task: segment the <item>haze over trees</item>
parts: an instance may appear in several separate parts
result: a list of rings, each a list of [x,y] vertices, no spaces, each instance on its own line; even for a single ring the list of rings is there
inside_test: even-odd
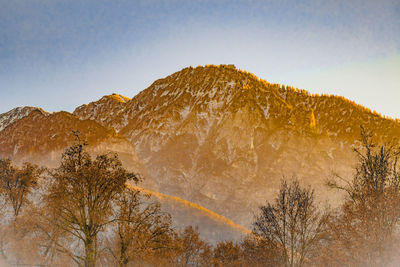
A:
[[[50,173],[51,184],[44,199],[52,217],[58,219],[54,221],[55,232],[70,236],[72,238],[77,240],[84,249],[84,253],[76,252],[67,248],[70,244],[62,245],[58,241],[56,245],[70,254],[75,262],[88,267],[95,266],[99,251],[99,243],[102,242],[100,235],[104,232],[109,224],[117,220],[113,216],[113,202],[116,201],[126,188],[125,183],[129,181],[137,181],[135,175],[126,171],[116,155],[99,155],[93,160],[88,152],[84,152],[84,144],[80,142],[66,150],[62,158],[60,166],[55,170]]]
[[[319,243],[324,237],[327,231],[326,226],[330,217],[329,213],[319,211],[314,198],[314,192],[309,188],[301,188],[298,181],[295,180],[290,183],[283,181],[278,195],[274,202],[260,207],[261,213],[255,220],[253,227],[253,231],[256,237],[263,240],[278,251],[281,258],[281,262],[286,266],[302,266],[313,257],[319,253],[317,251]]]
[[[345,265],[356,266],[395,266],[399,261],[399,251],[400,245],[399,241],[400,205],[400,171],[398,163],[400,151],[394,144],[378,145],[373,142],[372,135],[364,130],[361,139],[362,145],[361,149],[355,149],[359,161],[352,181],[343,184],[336,181],[331,181],[330,186],[346,192],[347,196],[340,212],[329,225],[330,229],[330,240],[326,255],[332,261],[332,265],[341,266]]]
[[[196,227],[189,227],[180,231],[173,227],[171,216],[147,194],[134,187],[126,187],[127,183],[136,184],[140,182],[139,176],[126,170],[116,154],[101,154],[93,158],[86,149],[86,144],[79,140],[65,151],[57,168],[45,170],[29,163],[17,166],[7,159],[0,159],[1,218],[0,245],[1,266],[132,266],[395,266],[399,259],[400,180],[398,163],[399,149],[393,144],[378,145],[373,142],[372,135],[363,130],[360,146],[355,151],[359,159],[352,180],[344,180],[338,177],[328,183],[331,188],[347,193],[343,203],[336,209],[323,208],[316,200],[313,188],[305,186],[297,179],[283,180],[274,200],[261,206],[253,221],[252,232],[237,242],[228,241],[211,244],[201,237]]]
[[[0,183],[1,193],[6,201],[12,208],[14,217],[17,218],[21,210],[24,205],[29,203],[28,196],[31,192],[37,185],[37,181],[42,171],[38,166],[26,163],[20,168],[13,166],[11,160],[7,159],[4,160],[0,159]]]
[[[94,151],[117,151],[125,167],[144,175],[145,183],[139,185],[153,192],[181,198],[230,219],[236,224],[251,227],[253,216],[249,216],[265,199],[272,200],[279,187],[283,175],[289,177],[295,174],[303,185],[311,185],[317,196],[336,204],[338,191],[329,189],[323,182],[333,169],[349,177],[356,160],[351,148],[359,134],[358,124],[362,124],[375,132],[381,140],[387,140],[400,134],[400,124],[393,120],[388,120],[372,113],[363,107],[340,97],[324,95],[313,95],[306,91],[268,82],[231,66],[220,65],[186,68],[156,81],[141,93],[131,99],[115,94],[105,96],[76,108],[73,113],[63,112],[48,113],[33,108],[29,110],[18,108],[8,113],[0,115],[0,155],[12,158],[17,164],[25,160],[52,168],[58,166],[61,152],[72,143],[74,138],[69,129],[79,129]],[[211,221],[209,216],[188,205],[183,212],[178,211],[176,201],[170,198],[157,197],[153,194],[173,216],[176,223],[195,226],[197,216],[185,216],[185,212],[204,216],[198,220],[201,234],[213,241],[236,240],[244,231],[237,227],[225,227],[217,217]],[[243,208],[244,202],[248,209]]]

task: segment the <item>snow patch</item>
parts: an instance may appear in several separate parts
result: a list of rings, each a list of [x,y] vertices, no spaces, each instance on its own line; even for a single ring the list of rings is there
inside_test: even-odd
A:
[[[158,85],[154,85],[156,86],[154,87],[156,91],[161,90],[159,89],[163,89],[169,85],[167,84],[162,84]]]
[[[328,156],[332,159],[334,159],[334,157],[332,153],[333,151],[333,149],[330,149],[328,153]]]
[[[261,106],[260,108],[262,109],[265,117],[265,119],[269,119],[270,116],[269,111],[270,107],[270,103],[268,103],[266,107]]]
[[[278,144],[272,143],[271,145],[276,152],[280,147],[280,145]]]
[[[19,149],[19,145],[17,143],[14,147],[13,155],[15,156],[17,153]]]
[[[159,96],[161,97],[165,96],[169,94],[169,92],[170,91],[166,90]]]
[[[187,105],[184,109],[179,112],[182,118],[182,120],[186,119],[187,115],[188,116],[190,112],[190,107],[188,106]]]
[[[217,110],[217,109],[222,107],[223,106],[223,102],[221,101],[213,100],[208,102],[208,106],[210,110]]]
[[[235,81],[231,81],[227,83],[227,87],[229,87],[233,88],[235,85],[236,84]]]
[[[128,123],[128,114],[123,114],[123,116],[122,127],[120,128],[125,127]],[[118,134],[119,130],[119,128],[117,131]]]

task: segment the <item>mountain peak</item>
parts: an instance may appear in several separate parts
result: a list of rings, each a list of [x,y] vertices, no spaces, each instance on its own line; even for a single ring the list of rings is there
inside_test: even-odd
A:
[[[96,121],[102,125],[107,127],[114,123],[113,128],[118,132],[126,123],[124,119],[125,118],[123,113],[126,106],[131,100],[130,98],[124,96],[119,94],[113,93],[114,94],[104,96],[100,99],[91,103],[80,106],[74,110],[73,115],[77,116],[80,120],[92,120]],[[117,126],[118,123],[122,125]]]
[[[23,107],[18,107],[11,110],[7,112],[0,114],[0,131],[1,131],[16,121],[23,118],[27,116],[33,111],[37,111],[45,115],[49,114],[49,113],[40,108],[36,107],[25,106]]]
[[[219,65],[209,65],[193,67],[192,66],[185,68],[166,77],[155,81],[147,90],[154,90],[153,94],[157,94],[156,91],[163,91],[164,96],[168,92],[174,94],[178,94],[184,92],[189,92],[197,94],[208,93],[214,90],[223,91],[227,89],[227,93],[233,93],[241,89],[248,89],[252,88],[259,89],[261,83],[267,86],[268,82],[260,79],[253,74],[236,68],[233,64],[223,64]]]
[[[239,120],[258,127],[265,127],[270,124],[278,125],[283,129],[335,137],[341,136],[351,140],[359,135],[359,124],[363,125],[379,132],[388,132],[384,136],[393,134],[394,125],[398,126],[396,121],[378,118],[381,116],[342,97],[327,95],[312,94],[305,90],[279,84],[270,83],[249,72],[240,69],[231,64],[209,65],[194,67],[187,67],[164,78],[159,79],[132,99],[116,94],[105,96],[99,100],[77,108],[73,113],[81,119],[89,119],[94,120],[104,126],[113,128],[118,132],[131,132],[131,129],[143,127],[144,131],[150,131],[154,134],[164,134],[164,128],[168,125],[175,125],[176,129],[187,129],[189,121],[209,127],[217,127],[213,123],[218,123],[235,118]]]
[[[111,99],[118,102],[123,103],[125,103],[131,100],[131,99],[125,96],[119,94],[113,93],[113,94],[105,96],[106,98]]]

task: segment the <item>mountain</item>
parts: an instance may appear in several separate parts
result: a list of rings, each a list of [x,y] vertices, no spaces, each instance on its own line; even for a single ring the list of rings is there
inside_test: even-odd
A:
[[[386,118],[342,97],[323,95],[312,95],[306,91],[265,81],[248,72],[237,69],[231,65],[208,66],[202,67],[189,67],[157,81],[131,99],[117,94],[105,96],[99,100],[79,107],[71,114],[65,112],[49,114],[33,110],[26,116],[7,124],[0,134],[0,154],[15,157],[46,155],[60,151],[72,142],[71,130],[81,130],[90,144],[96,147],[97,151],[105,150],[116,151],[124,155],[124,163],[129,167],[134,165],[146,177],[144,186],[149,190],[165,195],[174,196],[201,206],[246,227],[250,227],[253,214],[265,200],[271,200],[276,193],[282,178],[296,176],[304,184],[309,184],[315,188],[320,201],[328,200],[334,205],[339,198],[338,193],[327,189],[326,181],[334,172],[346,177],[350,176],[355,163],[353,148],[357,146],[361,126],[371,130],[379,140],[387,140],[400,135],[399,121]]]
[[[0,131],[1,131],[14,122],[23,118],[27,116],[33,111],[38,111],[42,113],[43,114],[47,114],[47,112],[46,112],[40,108],[34,107],[17,107],[5,113],[1,114],[0,115]]]
[[[17,118],[12,123],[4,124],[4,128],[0,133],[0,155],[10,157],[17,162],[26,161],[52,166],[58,164],[62,152],[76,140],[73,131],[79,131],[84,139],[89,143],[92,150],[102,151],[105,150],[114,151],[123,154],[130,154],[137,162],[137,158],[133,148],[128,141],[118,136],[113,129],[104,127],[93,121],[87,120],[80,120],[71,114],[66,112],[48,113],[36,108],[25,107],[21,109],[15,109],[5,115],[0,115],[0,118]]]
[[[128,124],[128,117],[133,117],[129,115],[131,114],[126,114],[127,110],[125,109],[126,105],[131,99],[127,97],[117,94],[111,94],[103,97],[99,100],[86,105],[81,106],[76,109],[73,114],[82,120],[91,120],[95,121],[104,126],[113,128],[118,132],[125,126]]]
[[[123,103],[110,97],[77,108],[73,114],[82,119],[91,119],[105,126],[114,128],[134,145],[147,170],[155,180],[157,186],[154,190],[168,194],[176,195],[209,208],[248,227],[252,219],[248,212],[257,212],[257,206],[274,195],[282,178],[295,175],[305,183],[310,184],[322,195],[321,199],[337,200],[336,192],[327,192],[325,183],[333,171],[348,176],[355,162],[352,148],[360,135],[360,124],[386,139],[398,135],[400,130],[398,122],[384,118],[373,112],[341,97],[322,95],[312,95],[305,91],[266,82],[249,73],[230,66],[208,66],[195,68],[190,67],[157,81],[129,101]]]

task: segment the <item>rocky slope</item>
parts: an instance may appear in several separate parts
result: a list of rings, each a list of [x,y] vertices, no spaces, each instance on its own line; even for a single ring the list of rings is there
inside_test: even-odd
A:
[[[105,127],[91,120],[80,120],[69,113],[65,112],[47,113],[41,109],[27,108],[16,109],[8,116],[14,118],[19,114],[11,114],[20,112],[20,110],[29,110],[28,115],[24,112],[22,116],[11,123],[0,132],[0,156],[5,157],[10,157],[17,162],[28,161],[48,166],[56,166],[59,162],[62,152],[76,140],[73,131],[79,131],[82,138],[90,144],[90,150],[94,152],[105,151],[114,151],[120,154],[123,159],[130,166],[137,168],[140,164],[134,149],[132,145],[125,139],[117,135],[113,129]]]
[[[373,131],[380,140],[387,140],[400,135],[400,124],[341,97],[324,95],[311,95],[306,91],[267,82],[232,66],[221,65],[192,68],[186,68],[167,77],[156,81],[149,87],[131,99],[115,94],[104,97],[97,101],[78,107],[72,114],[41,114],[33,112],[26,117],[8,125],[0,134],[0,154],[21,155],[40,153],[45,154],[50,150],[64,146],[71,136],[66,132],[73,128],[85,132],[90,143],[103,144],[99,149],[117,149],[125,155],[135,154],[145,176],[147,189],[193,202],[247,227],[251,225],[252,215],[260,204],[272,199],[283,177],[297,176],[301,182],[315,187],[320,200],[330,200],[332,204],[338,199],[337,192],[329,191],[324,183],[334,171],[345,177],[351,175],[354,160],[353,147],[357,145],[361,125]],[[34,141],[41,136],[43,141]]]
[[[105,126],[110,126],[118,132],[125,126],[128,124],[128,114],[124,113],[128,110],[125,109],[126,105],[130,100],[130,98],[121,95],[115,94],[103,96],[100,100],[79,107],[75,110],[73,114],[83,120],[90,119],[88,120],[93,120]]]
[[[54,168],[59,162],[62,152],[76,140],[73,131],[79,131],[82,139],[86,140],[89,145],[89,150],[94,154],[103,153],[108,151],[117,152],[125,167],[140,174],[142,177],[149,178],[150,176],[136,155],[134,147],[123,137],[118,135],[113,129],[102,126],[92,120],[80,120],[76,117],[66,112],[58,112],[51,114],[37,108],[23,107],[7,112],[5,118],[11,118],[8,123],[0,133],[0,157],[10,157],[17,163],[28,161]],[[216,214],[194,203],[175,197],[143,189],[146,193],[150,193],[154,196],[153,200],[161,201],[163,209],[173,215],[174,226],[180,229],[190,225],[198,225],[202,236],[213,243],[228,239],[239,239],[247,229],[235,224],[231,221]],[[140,186],[155,187],[152,183],[152,179],[144,179]],[[105,97],[115,100],[114,95]]]
[[[134,145],[148,172],[154,177],[157,191],[178,196],[202,205],[247,226],[252,222],[249,213],[257,211],[257,206],[274,195],[282,178],[296,176],[302,181],[315,187],[321,198],[333,201],[337,199],[336,192],[328,192],[325,183],[333,172],[350,176],[354,161],[352,150],[359,136],[361,124],[384,139],[399,135],[400,127],[396,121],[384,118],[373,112],[341,97],[322,95],[311,95],[306,91],[269,83],[231,66],[209,66],[194,68],[190,67],[157,81],[129,101],[119,105],[116,100],[109,99],[106,106],[113,106],[112,113],[107,109],[99,108],[95,110],[90,106],[105,106],[104,99],[78,108],[73,114],[83,119],[90,118],[105,126],[114,128]]]
[[[5,113],[1,114],[0,115],[0,131],[1,131],[14,122],[23,118],[27,116],[33,111],[38,111],[42,113],[42,114],[46,114],[47,112],[39,108],[35,107],[17,107]]]

